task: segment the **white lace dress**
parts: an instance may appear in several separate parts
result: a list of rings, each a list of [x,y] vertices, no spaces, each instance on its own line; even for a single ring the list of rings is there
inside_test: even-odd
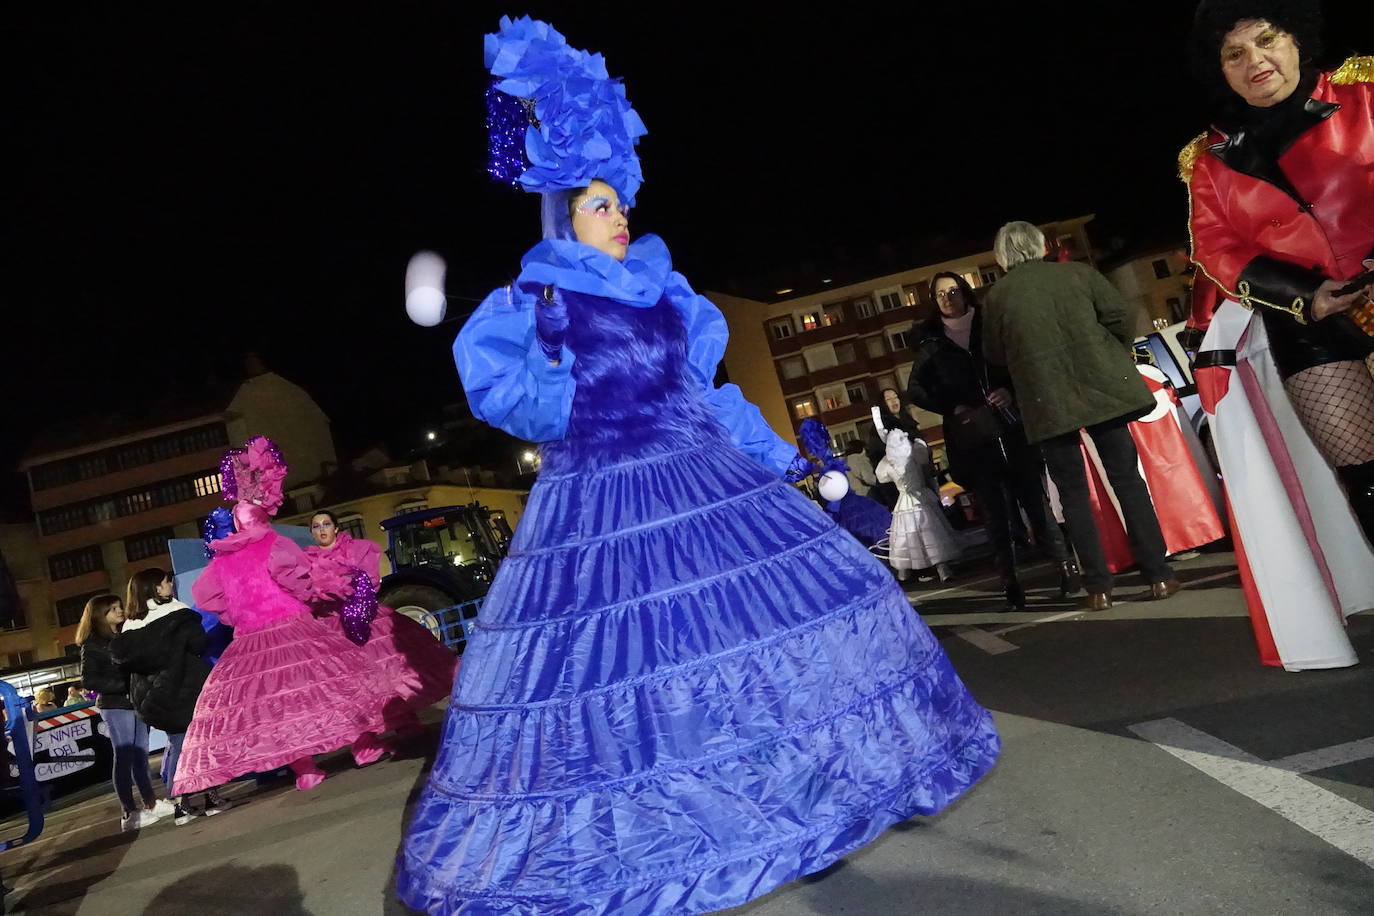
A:
[[[922,439],[910,440],[902,430],[890,430],[887,435],[885,456],[874,471],[879,482],[892,482],[897,486],[899,493],[889,534],[889,563],[896,570],[922,570],[956,559],[960,552],[954,533],[945,516],[938,497],[925,483],[923,468],[931,462],[928,445]]]

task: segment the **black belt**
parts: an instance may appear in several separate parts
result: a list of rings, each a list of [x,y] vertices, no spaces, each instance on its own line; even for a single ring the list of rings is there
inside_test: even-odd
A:
[[[1237,363],[1237,353],[1235,349],[1229,350],[1209,350],[1198,353],[1193,364],[1193,370],[1212,367],[1234,367]]]

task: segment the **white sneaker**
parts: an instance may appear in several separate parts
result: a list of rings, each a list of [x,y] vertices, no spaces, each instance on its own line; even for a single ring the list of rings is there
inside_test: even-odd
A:
[[[171,816],[175,815],[175,804],[164,798],[156,801],[151,811],[155,813],[159,818]]]
[[[160,815],[151,810],[139,809],[121,818],[121,831],[126,832],[133,832],[152,825],[161,819]]]

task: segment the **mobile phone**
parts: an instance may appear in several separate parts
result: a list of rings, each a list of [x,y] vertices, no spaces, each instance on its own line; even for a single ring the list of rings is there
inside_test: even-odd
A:
[[[871,413],[874,423],[876,429],[880,435],[886,433],[882,420],[882,412],[880,407],[875,406],[871,408]]]
[[[1341,297],[1352,294],[1373,282],[1374,282],[1374,268],[1363,272],[1354,277],[1344,286],[1334,291],[1333,294],[1336,297]]]

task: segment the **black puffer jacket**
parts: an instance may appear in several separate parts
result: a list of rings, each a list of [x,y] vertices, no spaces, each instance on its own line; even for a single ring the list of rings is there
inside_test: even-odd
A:
[[[191,721],[197,699],[210,671],[210,665],[201,657],[206,647],[206,637],[199,614],[187,607],[152,621],[146,626],[120,634],[110,645],[111,656],[131,675],[130,695],[135,711],[150,726],[174,734],[184,733]]]
[[[1004,368],[985,361],[982,352],[982,318],[980,310],[975,309],[972,321],[969,350],[965,349],[950,339],[939,316],[914,324],[911,331],[913,362],[908,382],[907,398],[920,407],[945,417],[946,450],[951,472],[955,475],[984,472],[1002,465],[1002,449],[995,441],[978,445],[970,445],[957,441],[948,420],[960,406],[974,408],[987,404],[986,393],[999,388],[1011,389],[1010,377]],[[1020,438],[1020,429],[1006,428],[1009,437]]]
[[[129,675],[112,660],[109,641],[93,633],[80,649],[81,686],[98,692],[97,709],[133,709],[129,694]]]

